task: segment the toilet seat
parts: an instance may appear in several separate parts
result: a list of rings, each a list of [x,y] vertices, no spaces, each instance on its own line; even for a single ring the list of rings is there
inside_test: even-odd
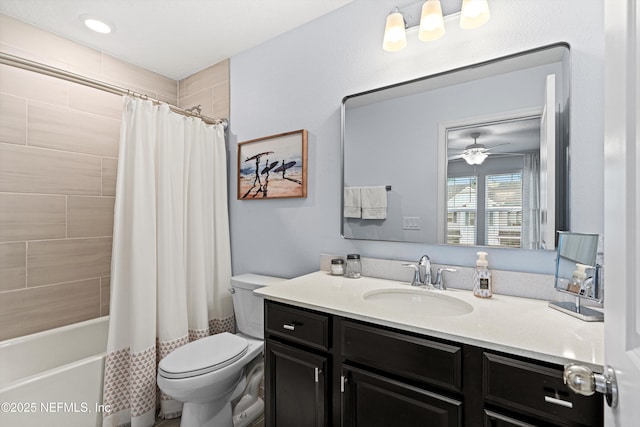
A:
[[[248,342],[243,338],[226,332],[194,341],[175,350],[160,361],[158,368],[159,376],[170,379],[183,379],[202,375],[219,370],[234,363],[245,355],[248,349]]]

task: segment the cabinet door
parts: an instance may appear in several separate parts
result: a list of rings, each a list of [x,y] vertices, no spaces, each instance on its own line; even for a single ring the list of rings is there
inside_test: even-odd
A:
[[[457,427],[462,426],[462,403],[456,400],[353,367],[342,365],[342,388],[343,392],[342,405],[343,427],[425,427]]]
[[[327,425],[328,413],[328,405],[327,387],[325,379],[327,370],[327,358],[308,352],[267,340],[265,357],[266,367],[265,383],[266,393],[266,427],[318,427]]]

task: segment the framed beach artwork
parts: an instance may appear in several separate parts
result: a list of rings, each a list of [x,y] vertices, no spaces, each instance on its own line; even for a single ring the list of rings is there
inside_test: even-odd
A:
[[[272,199],[279,198],[307,198],[307,130],[299,130],[238,143],[238,200]]]

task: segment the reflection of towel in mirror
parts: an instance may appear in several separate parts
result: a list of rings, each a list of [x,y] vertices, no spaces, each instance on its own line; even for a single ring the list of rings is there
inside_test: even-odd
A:
[[[344,187],[344,218],[361,218],[361,187]]]
[[[386,219],[387,215],[387,192],[385,186],[373,186],[371,187],[361,187],[361,194],[362,216],[363,219]]]

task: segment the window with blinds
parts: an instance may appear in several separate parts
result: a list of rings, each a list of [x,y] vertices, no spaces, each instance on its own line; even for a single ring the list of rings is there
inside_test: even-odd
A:
[[[459,245],[476,245],[476,239],[477,192],[477,177],[473,176],[466,176],[462,177],[449,177],[447,181],[447,222],[446,229],[447,243]]]
[[[517,172],[481,175],[478,183],[478,176],[471,176],[449,177],[447,181],[447,214],[446,235],[448,244],[463,245],[478,245],[508,247],[521,247],[522,223],[523,212],[522,208],[523,196],[522,171]]]
[[[485,176],[485,212],[486,222],[485,245],[507,247],[521,247],[523,190],[522,172],[504,173]]]

